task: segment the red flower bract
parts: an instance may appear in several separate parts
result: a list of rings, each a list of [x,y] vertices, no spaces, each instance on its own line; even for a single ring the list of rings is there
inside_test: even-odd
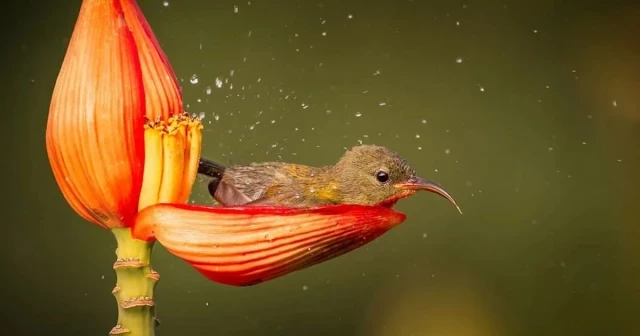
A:
[[[405,220],[405,215],[390,208],[378,206],[338,205],[303,209],[278,207],[213,207],[167,204],[160,204],[147,208],[139,213],[135,220],[133,235],[136,239],[149,240],[156,239],[171,253],[185,260],[208,278],[216,282],[236,286],[254,285],[319,263],[334,258],[370,242]]]
[[[179,86],[172,69],[136,2],[132,0],[84,0],[52,95],[46,133],[46,149],[55,179],[63,195],[72,208],[86,220],[108,229],[130,226],[138,208],[158,199],[149,196],[149,188],[144,188],[144,174],[151,178],[162,176],[162,153],[151,151],[156,157],[147,157],[144,151],[155,148],[144,139],[148,129],[169,125],[167,133],[177,133],[188,140],[178,142],[189,149],[177,148],[172,152],[188,152],[190,160],[181,164],[173,175],[187,176],[182,180],[164,186],[180,196],[172,198],[168,201],[184,201],[191,189],[200,150],[200,140],[199,125],[183,116],[182,99]],[[144,117],[158,123],[148,125]],[[148,191],[141,201],[141,189]],[[195,132],[182,131],[187,128]]]

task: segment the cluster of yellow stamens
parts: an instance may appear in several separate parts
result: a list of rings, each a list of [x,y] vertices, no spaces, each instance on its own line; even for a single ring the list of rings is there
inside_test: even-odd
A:
[[[144,171],[139,203],[140,210],[150,205],[161,203],[187,203],[197,172],[201,146],[202,135],[201,131],[203,127],[199,118],[184,113],[170,117],[167,121],[149,121],[145,124],[144,139],[145,150]]]

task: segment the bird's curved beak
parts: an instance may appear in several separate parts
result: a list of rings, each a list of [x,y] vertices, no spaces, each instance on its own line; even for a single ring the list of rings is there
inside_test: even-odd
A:
[[[444,188],[437,184],[433,182],[417,177],[413,177],[405,182],[400,183],[393,185],[397,188],[401,190],[414,191],[423,190],[432,192],[441,196],[445,198],[453,204],[462,215],[462,211],[453,198]]]

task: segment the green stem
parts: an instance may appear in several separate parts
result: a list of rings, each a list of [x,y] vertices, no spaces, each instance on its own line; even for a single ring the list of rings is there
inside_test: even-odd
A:
[[[132,238],[130,228],[114,228],[113,232],[117,241],[117,247],[116,251],[117,259],[113,267],[117,276],[117,283],[113,293],[118,304],[118,323],[111,331],[109,335],[144,336],[154,336],[156,323],[155,314],[155,303],[153,297],[154,288],[159,279],[159,274],[151,269],[150,261],[153,244]]]

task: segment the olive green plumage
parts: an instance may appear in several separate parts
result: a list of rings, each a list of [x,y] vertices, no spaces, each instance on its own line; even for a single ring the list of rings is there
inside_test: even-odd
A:
[[[319,167],[277,162],[256,163],[226,167],[201,158],[199,172],[214,178],[209,185],[209,191],[217,202],[226,206],[272,206],[309,207],[336,204],[350,204],[373,205],[389,202],[411,195],[420,189],[427,189],[436,192],[449,199],[438,190],[436,184],[428,184],[429,188],[414,188],[410,186],[419,186],[418,182],[424,181],[417,176],[415,171],[402,157],[386,148],[372,145],[360,145],[348,150],[335,165]]]

